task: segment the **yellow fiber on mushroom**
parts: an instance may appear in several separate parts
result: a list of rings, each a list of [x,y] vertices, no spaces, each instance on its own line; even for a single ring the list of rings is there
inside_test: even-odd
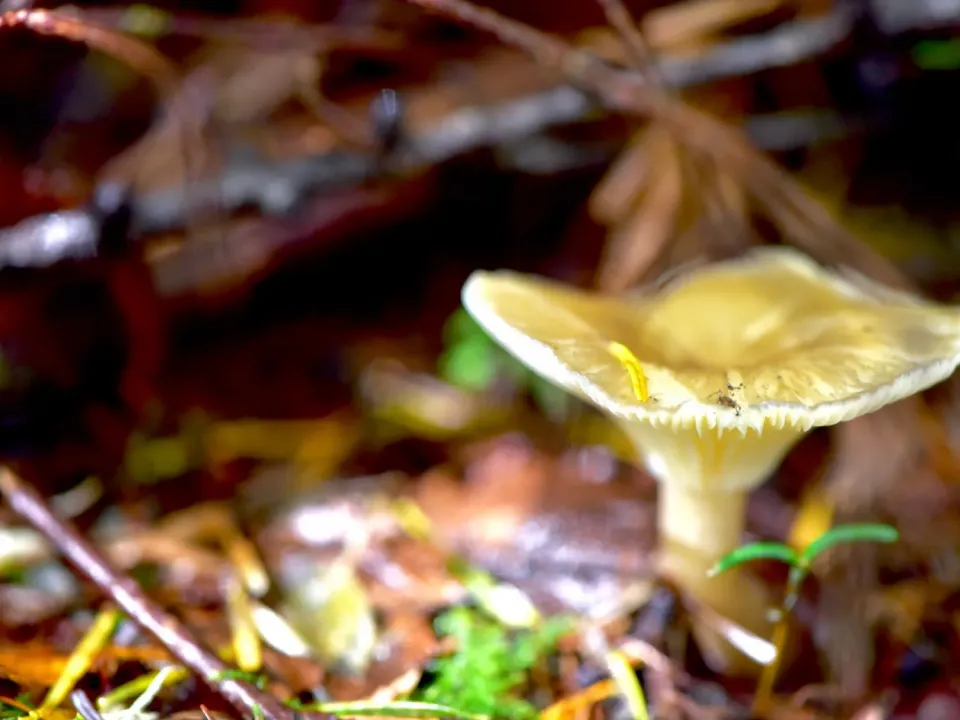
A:
[[[795,249],[760,248],[738,259],[696,268],[649,289],[621,297],[599,295],[539,278],[504,271],[474,273],[463,288],[463,305],[486,331],[521,362],[547,380],[596,405],[618,421],[631,438],[646,469],[660,482],[659,529],[667,569],[694,595],[720,613],[759,634],[768,634],[767,597],[763,587],[743,571],[708,578],[705,571],[718,559],[742,543],[747,493],[769,476],[792,446],[810,429],[847,421],[915,393],[948,377],[960,362],[960,311],[886,288],[859,276],[829,272]],[[743,670],[743,656],[701,627],[694,631],[709,664],[719,671]]]

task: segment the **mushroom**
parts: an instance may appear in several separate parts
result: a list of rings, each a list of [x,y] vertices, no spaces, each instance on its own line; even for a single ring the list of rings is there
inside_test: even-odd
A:
[[[859,276],[828,271],[798,251],[784,247],[764,247],[735,259],[696,268],[645,290],[619,297],[600,295],[541,278],[506,271],[473,273],[462,290],[463,305],[490,336],[521,362],[547,380],[600,408],[624,427],[648,472],[659,482],[658,522],[664,570],[697,600],[755,633],[770,637],[769,595],[759,580],[745,571],[707,576],[715,561],[742,544],[748,492],[769,477],[793,445],[812,428],[845,422],[925,389],[948,377],[960,362],[960,311],[893,290]],[[757,666],[696,618],[693,633],[710,667],[735,674],[757,670]]]

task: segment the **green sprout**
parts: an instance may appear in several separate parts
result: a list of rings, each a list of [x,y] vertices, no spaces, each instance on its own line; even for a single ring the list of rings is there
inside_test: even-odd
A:
[[[844,543],[863,542],[893,543],[899,539],[899,532],[889,525],[874,523],[855,523],[838,526],[830,529],[799,552],[785,543],[762,541],[743,546],[722,557],[710,570],[708,574],[714,576],[748,562],[759,560],[773,560],[785,563],[790,567],[783,601],[777,612],[777,625],[774,631],[774,644],[778,650],[773,662],[765,666],[761,675],[754,703],[754,710],[761,713],[769,704],[788,630],[787,620],[797,601],[802,584],[811,571],[815,559],[830,548]]]
[[[707,574],[714,576],[745,563],[757,560],[774,560],[782,562],[790,566],[785,598],[781,610],[788,614],[794,607],[803,581],[810,572],[814,560],[826,550],[839,544],[854,542],[868,542],[893,543],[899,538],[898,530],[888,525],[872,523],[842,525],[831,529],[812,542],[803,551],[798,552],[788,545],[778,542],[757,542],[739,548],[720,559]]]

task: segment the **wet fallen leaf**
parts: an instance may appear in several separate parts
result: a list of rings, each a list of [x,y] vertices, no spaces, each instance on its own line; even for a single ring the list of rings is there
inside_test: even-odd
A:
[[[341,557],[324,567],[315,568],[311,574],[301,574],[296,583],[286,586],[285,614],[291,623],[321,660],[354,674],[362,674],[371,662],[379,633],[368,594],[357,576],[354,559]]]

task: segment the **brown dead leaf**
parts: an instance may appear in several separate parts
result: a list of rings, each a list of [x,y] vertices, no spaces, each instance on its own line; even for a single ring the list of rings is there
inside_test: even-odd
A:
[[[675,151],[662,159],[661,165],[651,167],[649,173],[657,179],[646,191],[632,215],[614,228],[608,237],[597,281],[599,287],[610,292],[622,292],[651,267],[669,243],[675,226],[682,196],[683,186],[680,164]]]
[[[913,397],[886,407],[877,412],[838,426],[833,433],[835,453],[826,478],[825,488],[836,507],[836,523],[892,519],[901,532],[904,546],[921,555],[930,555],[942,544],[956,543],[956,523],[950,519],[949,492],[933,471],[919,419],[920,398]],[[849,697],[860,697],[866,692],[868,675],[873,663],[873,629],[867,606],[875,588],[880,549],[873,544],[861,543],[832,549],[818,562],[821,593],[822,622],[819,631],[824,652],[834,678]]]
[[[731,27],[749,20],[760,18],[771,14],[786,4],[785,0],[688,0],[648,11],[642,18],[641,29],[651,46],[659,50],[689,45],[716,35]]]
[[[335,137],[350,144],[369,147],[370,137],[365,116],[356,116],[322,97],[320,85],[328,52],[342,46],[378,51],[399,49],[399,39],[393,34],[377,30],[360,39],[330,37],[326,43],[290,43],[284,47],[260,48],[248,45],[212,44],[204,48],[192,62],[193,68],[182,81],[174,102],[169,106],[191,108],[208,130],[205,152],[209,155],[202,167],[205,173],[216,172],[219,165],[216,143],[210,141],[266,121],[282,104],[290,100],[299,101],[312,117],[313,123],[319,122],[332,130]],[[183,185],[188,177],[186,161],[176,144],[182,134],[183,117],[168,111],[139,141],[108,163],[101,174],[103,178],[129,182],[139,191]]]
[[[382,635],[382,653],[362,677],[341,675],[332,676],[327,679],[326,688],[332,697],[339,701],[359,701],[375,696],[386,696],[418,680],[421,669],[438,651],[437,639],[429,622],[422,614],[401,612],[388,615]]]
[[[910,287],[910,282],[895,266],[849,232],[805,189],[769,158],[755,148],[738,129],[681,101],[675,101],[663,106],[657,116],[669,123],[686,150],[696,157],[709,158],[714,167],[723,169],[739,181],[751,200],[778,228],[784,241],[796,246],[818,261],[852,268],[884,283],[900,288]]]
[[[440,471],[427,473],[421,481],[414,499],[432,521],[436,535],[459,547],[468,543],[466,535],[480,537],[488,546],[510,543],[531,510],[536,507],[542,494],[549,469],[548,461],[519,438],[508,438],[496,443],[482,445],[487,452],[480,451],[479,457],[469,465],[466,475],[466,487],[462,487],[454,478]]]
[[[447,556],[433,545],[407,537],[396,537],[385,541],[372,548],[364,558],[361,566],[371,602],[379,609],[410,612],[432,613],[446,606],[462,601],[466,596],[466,591],[462,584],[451,577],[446,565]]]
[[[315,120],[331,128],[338,137],[350,144],[368,147],[371,141],[366,118],[357,117],[324,98],[319,90],[325,64],[325,54],[294,47],[267,51],[252,51],[247,48],[228,48],[215,53],[203,67],[214,67],[220,80],[219,86],[212,112],[212,120],[223,127],[236,128],[265,121],[276,109],[289,100],[297,100],[313,115]]]
[[[651,124],[631,137],[592,192],[588,202],[591,216],[598,222],[608,225],[616,225],[628,219],[636,207],[638,190],[651,185],[655,179],[651,171],[664,161],[664,157],[670,150],[669,136],[665,127],[660,124]]]
[[[433,522],[440,544],[527,593],[544,612],[573,610],[588,613],[615,606],[636,583],[653,570],[651,553],[655,540],[654,505],[621,475],[605,483],[587,482],[575,463],[561,463],[512,437],[503,437],[473,447],[466,484],[439,470],[424,475],[416,491],[416,500]]]
[[[674,56],[690,56],[702,51],[717,41],[721,32],[746,21],[770,15],[785,5],[785,0],[689,0],[650,10],[643,16],[640,27],[644,37],[652,49],[658,52],[669,52]],[[586,29],[577,35],[576,41],[578,45],[610,61],[626,64],[628,57],[622,42],[613,30],[604,27]]]
[[[190,171],[199,169],[201,177],[217,170],[218,161],[208,141],[201,150],[205,157],[194,159],[188,158],[181,147],[184,120],[174,109],[180,107],[188,107],[203,127],[208,121],[216,95],[214,90],[216,79],[212,72],[204,70],[192,74],[182,80],[175,100],[170,103],[170,110],[164,113],[141,139],[105,164],[99,175],[98,181],[115,182],[128,187],[137,195],[153,190],[184,186],[190,176]]]
[[[0,646],[0,674],[20,684],[30,688],[47,688],[55,683],[63,672],[71,655],[57,652],[47,646],[37,643],[4,646]],[[126,660],[134,660],[146,663],[164,662],[173,659],[165,649],[148,646],[124,647],[108,646],[98,654],[95,667],[109,667]]]

